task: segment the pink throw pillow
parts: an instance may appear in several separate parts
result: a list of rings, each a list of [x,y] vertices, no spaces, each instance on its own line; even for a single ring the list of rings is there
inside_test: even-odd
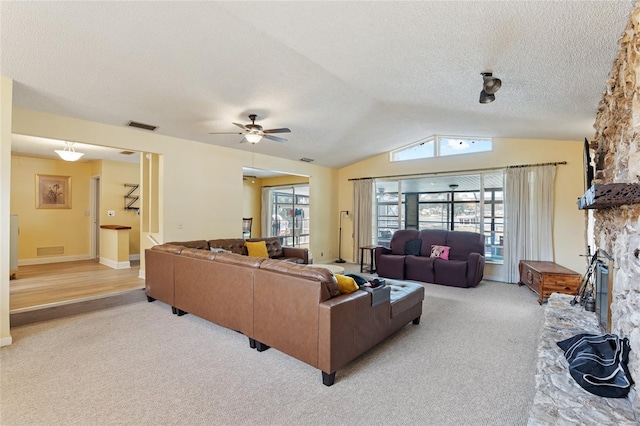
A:
[[[439,257],[440,258],[444,260],[448,260],[449,258],[449,254],[450,248],[449,246],[433,245],[431,247],[431,253],[430,257],[435,258]]]

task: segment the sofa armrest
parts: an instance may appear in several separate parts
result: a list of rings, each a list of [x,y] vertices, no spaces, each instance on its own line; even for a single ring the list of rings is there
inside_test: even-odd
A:
[[[379,259],[381,255],[386,254],[390,254],[392,253],[391,249],[384,247],[376,247],[374,251],[375,264],[378,265]]]
[[[283,257],[290,258],[298,258],[302,259],[304,264],[309,264],[309,250],[306,248],[292,247],[282,246]]]
[[[481,281],[483,277],[485,261],[485,257],[479,253],[474,253],[469,254],[468,260],[467,279],[467,283],[468,287],[474,287]]]
[[[374,313],[377,308],[371,307],[371,295],[364,291],[357,291],[350,294],[344,294],[322,302],[318,306],[319,321],[318,350],[318,368],[327,373],[332,373],[372,347],[373,343],[374,323]]]

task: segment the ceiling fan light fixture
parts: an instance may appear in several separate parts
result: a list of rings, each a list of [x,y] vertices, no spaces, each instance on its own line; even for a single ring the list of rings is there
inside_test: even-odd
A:
[[[53,150],[65,161],[69,161],[71,162],[76,161],[82,157],[85,153],[76,152],[73,147],[73,143],[65,141],[66,147],[62,150]]]
[[[256,144],[261,141],[262,137],[263,136],[257,133],[250,133],[245,135],[245,139],[250,143],[252,144]]]

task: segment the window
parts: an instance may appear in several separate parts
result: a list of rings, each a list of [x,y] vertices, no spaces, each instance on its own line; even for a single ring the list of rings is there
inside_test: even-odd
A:
[[[434,157],[435,153],[435,141],[432,137],[425,140],[400,149],[391,151],[391,162],[400,161]]]
[[[504,235],[503,171],[489,173],[455,176],[440,176],[375,182],[377,187],[376,207],[377,244],[388,246],[394,232],[398,229],[437,229],[476,232],[485,235],[485,256],[487,262],[502,263]]]
[[[484,152],[492,151],[492,139],[488,138],[477,138],[446,136],[440,136],[436,135],[429,138],[399,149],[390,152],[390,162],[446,156]]]

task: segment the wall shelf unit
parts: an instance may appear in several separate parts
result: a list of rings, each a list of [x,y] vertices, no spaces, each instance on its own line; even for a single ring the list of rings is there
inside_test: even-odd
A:
[[[124,197],[124,206],[125,210],[133,210],[138,211],[139,207],[133,205],[139,200],[140,196],[133,193],[139,188],[140,184],[129,184],[125,183],[123,187],[128,188],[128,191]]]

